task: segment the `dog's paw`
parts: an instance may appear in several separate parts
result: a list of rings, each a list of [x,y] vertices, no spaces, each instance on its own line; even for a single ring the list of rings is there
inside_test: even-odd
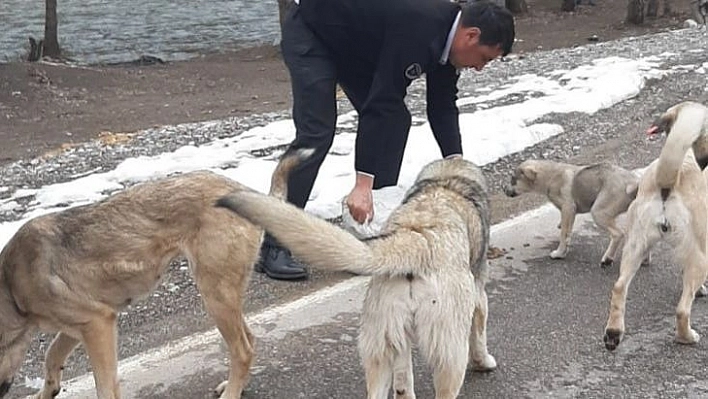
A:
[[[708,296],[708,290],[705,285],[701,285],[695,294],[695,298],[705,297]]]
[[[642,260],[641,265],[642,266],[646,266],[650,265],[651,261],[651,253],[650,253]]]
[[[497,368],[497,364],[495,358],[491,354],[487,354],[481,361],[473,360],[473,370],[482,372],[491,371]]]
[[[623,336],[623,332],[617,329],[611,329],[609,328],[605,330],[605,334],[603,338],[604,343],[606,348],[611,351],[615,350],[621,341]]]
[[[561,251],[557,249],[550,253],[550,257],[553,259],[563,259],[566,257],[567,251]]]
[[[218,386],[214,389],[214,393],[216,397],[221,397],[226,388],[228,384],[228,380],[226,380],[217,385]]]
[[[613,264],[613,259],[611,258],[605,258],[600,260],[600,267],[604,269],[605,268],[611,267]]]
[[[57,396],[61,392],[61,388],[52,389],[48,389],[45,387],[39,392],[30,398],[35,399],[52,399]]]
[[[690,328],[686,337],[677,335],[675,339],[677,343],[687,345],[695,344],[699,342],[700,338],[700,336],[696,331]]]

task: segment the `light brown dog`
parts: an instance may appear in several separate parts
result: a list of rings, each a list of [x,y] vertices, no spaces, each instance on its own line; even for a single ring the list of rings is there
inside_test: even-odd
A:
[[[532,192],[544,195],[561,212],[560,231],[560,238],[558,247],[550,253],[550,257],[556,259],[566,258],[569,248],[576,214],[580,214],[590,212],[596,224],[610,234],[610,242],[600,261],[602,268],[611,265],[625,233],[617,222],[618,216],[626,212],[636,195],[639,179],[637,175],[620,167],[605,162],[589,165],[575,165],[545,160],[526,160],[517,167],[509,185],[504,188],[505,194],[511,198],[524,193]]]
[[[380,235],[362,242],[346,231],[282,201],[248,190],[234,192],[220,201],[219,205],[227,207],[264,228],[310,266],[372,275],[363,307],[359,347],[366,375],[368,398],[387,399],[393,384],[397,399],[415,398],[411,352],[414,339],[433,372],[437,399],[456,398],[463,382],[469,358],[478,369],[490,370],[496,367],[496,360],[488,353],[486,342],[487,298],[485,287],[488,272],[486,254],[489,238],[489,216],[486,186],[481,170],[471,163],[462,159],[447,159],[433,162],[424,167],[401,204],[390,215]]]
[[[243,296],[262,241],[262,230],[229,211],[213,206],[220,197],[243,187],[238,183],[210,172],[194,172],[137,185],[98,203],[69,209],[30,220],[13,236],[0,254],[0,398],[8,392],[14,375],[21,365],[31,338],[37,330],[58,331],[46,354],[44,388],[34,397],[48,399],[59,393],[62,368],[67,357],[80,342],[86,350],[93,371],[98,399],[116,399],[120,397],[117,370],[117,313],[127,305],[148,295],[159,283],[172,259],[180,255],[187,258],[207,311],[213,318],[228,347],[231,368],[228,379],[216,388],[222,399],[239,399],[246,382],[254,353],[254,339],[245,322],[242,310]],[[273,176],[271,194],[284,197],[288,172],[310,153],[306,151],[285,154]]]
[[[676,341],[683,344],[697,343],[700,335],[692,329],[690,323],[691,306],[695,295],[700,290],[705,294],[704,282],[708,273],[707,241],[708,237],[708,171],[701,171],[697,159],[704,165],[708,155],[705,144],[708,131],[708,107],[692,102],[683,102],[670,108],[653,124],[647,133],[656,134],[666,130],[668,136],[658,159],[651,163],[641,178],[637,197],[628,210],[628,229],[620,267],[620,274],[612,290],[609,316],[605,331],[604,340],[607,349],[614,350],[622,340],[625,330],[624,320],[627,291],[645,253],[660,240],[666,241],[674,250],[674,258],[683,268],[683,291],[676,309]]]

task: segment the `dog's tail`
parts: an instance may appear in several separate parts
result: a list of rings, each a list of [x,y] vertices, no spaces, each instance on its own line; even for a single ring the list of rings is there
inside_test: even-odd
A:
[[[288,194],[287,189],[288,178],[292,170],[298,166],[307,159],[314,153],[314,149],[293,149],[290,146],[282,156],[278,164],[271,177],[271,183],[269,193],[273,197],[281,199],[286,199]]]
[[[692,102],[684,102],[667,110],[659,119],[660,123],[670,126],[666,141],[659,156],[656,175],[656,183],[660,189],[671,189],[676,183],[679,171],[683,163],[687,152],[698,139],[706,133],[706,121],[708,117],[708,108],[700,104]]]
[[[380,274],[397,275],[416,274],[428,260],[430,251],[422,235],[411,232],[397,232],[390,235],[381,236],[362,242],[348,232],[322,219],[318,218],[291,204],[244,188],[216,201],[218,206],[227,208],[253,223],[261,226],[281,243],[291,250],[296,257],[313,267],[332,270],[346,270],[361,274]]]

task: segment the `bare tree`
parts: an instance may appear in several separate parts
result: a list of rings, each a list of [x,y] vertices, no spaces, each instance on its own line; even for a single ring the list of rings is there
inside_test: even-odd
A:
[[[506,0],[505,3],[506,8],[510,11],[515,14],[520,14],[525,13],[529,10],[527,5],[526,0]]]
[[[644,22],[644,0],[628,0],[627,12],[626,21],[629,23],[640,25]]]
[[[659,5],[659,0],[647,0],[646,5],[646,17],[658,17]],[[672,0],[663,0],[663,5],[662,16],[668,16],[671,14],[672,10],[671,6]]]
[[[664,0],[664,2],[663,15],[666,16],[670,15],[672,13],[672,9],[671,6],[672,0]]]
[[[56,9],[57,11],[57,0],[46,0],[45,5],[45,30],[43,44],[43,55],[55,58],[60,58],[61,52],[58,41],[58,28],[57,30],[58,23]]]
[[[562,0],[561,5],[561,11],[567,12],[571,12],[575,10],[576,4],[576,0]]]
[[[654,18],[658,16],[659,3],[658,0],[648,0],[646,5],[647,7],[645,16]]]

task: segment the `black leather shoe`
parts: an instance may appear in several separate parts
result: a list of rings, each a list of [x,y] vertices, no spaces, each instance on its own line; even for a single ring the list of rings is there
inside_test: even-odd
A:
[[[256,272],[264,273],[271,278],[281,280],[299,280],[308,278],[308,272],[305,266],[292,257],[291,252],[282,247],[269,245],[263,245],[261,249],[261,254],[260,259],[255,268]]]

